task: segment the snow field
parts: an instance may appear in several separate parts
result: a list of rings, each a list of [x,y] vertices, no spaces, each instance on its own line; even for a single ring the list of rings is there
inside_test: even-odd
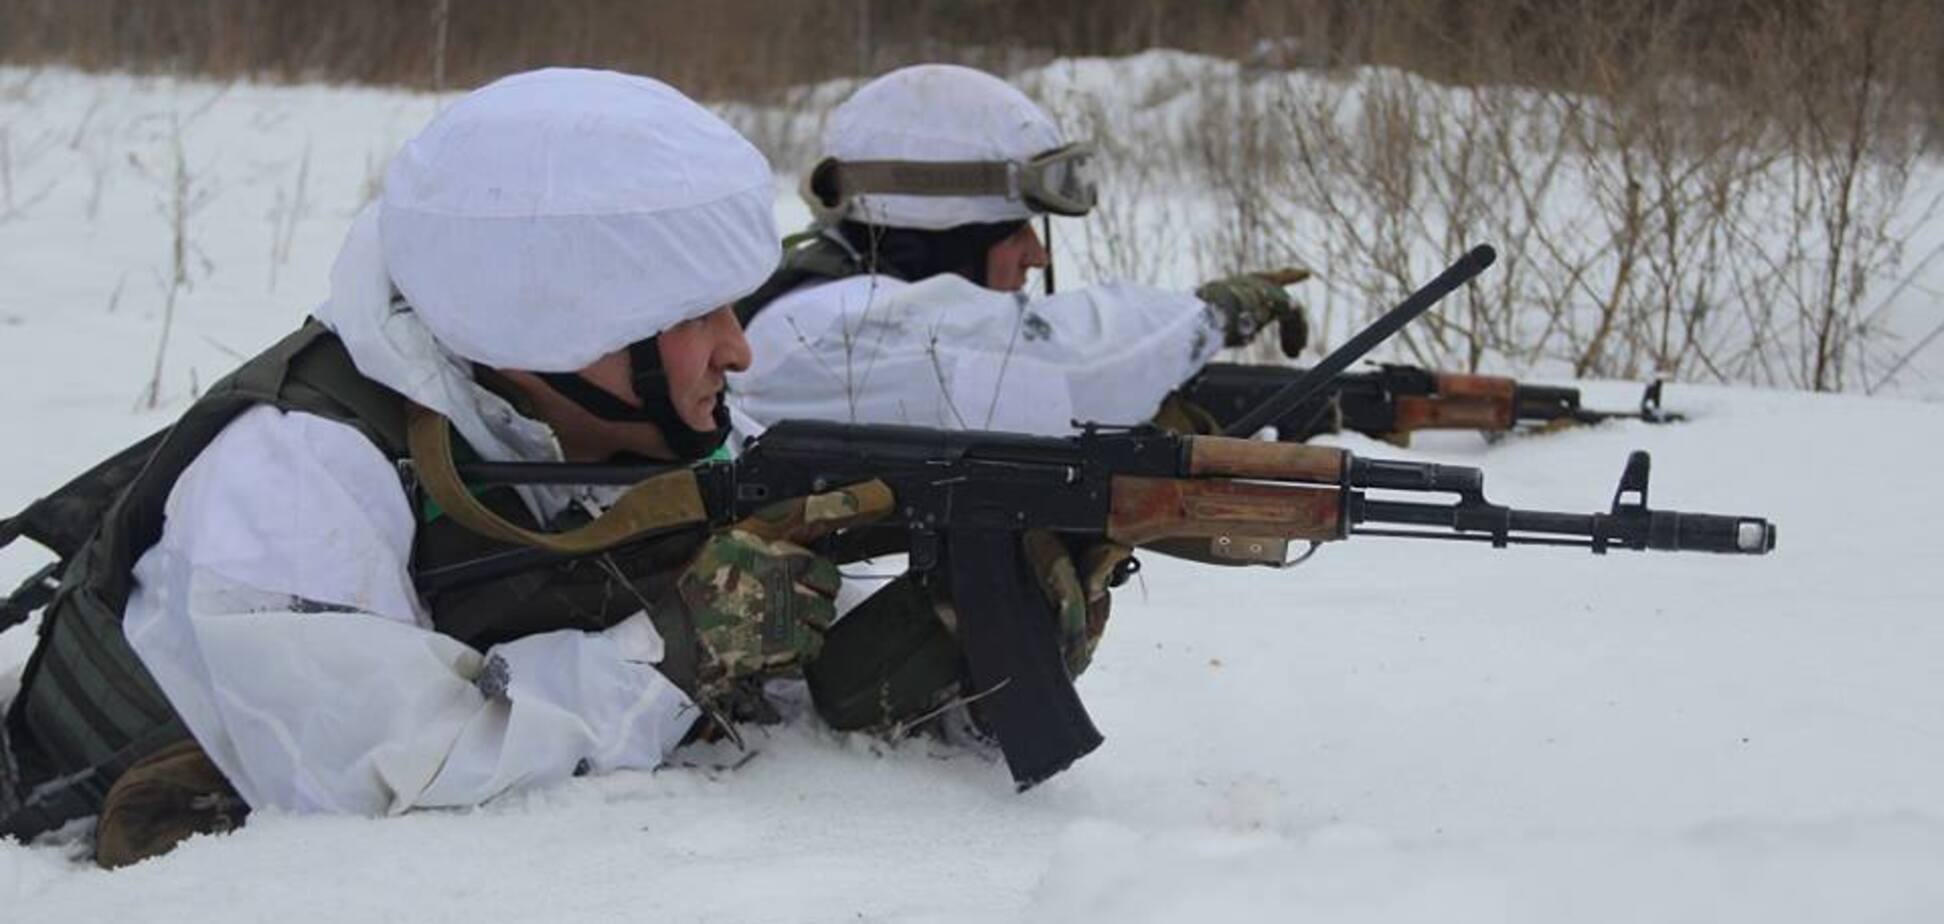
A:
[[[1080,689],[1108,742],[1066,774],[1014,796],[1002,766],[918,742],[889,747],[800,722],[752,733],[753,758],[725,746],[686,749],[662,771],[587,778],[469,810],[377,819],[257,815],[237,834],[195,840],[170,856],[110,875],[71,858],[72,844],[0,845],[0,907],[23,920],[387,920],[1182,921],[1935,921],[1944,907],[1944,592],[1938,584],[1944,408],[1934,403],[1671,386],[1666,402],[1695,420],[1666,428],[1624,423],[1490,444],[1463,433],[1422,439],[1409,452],[1352,436],[1339,442],[1360,453],[1480,465],[1496,502],[1572,511],[1604,508],[1630,448],[1653,451],[1655,506],[1773,517],[1781,545],[1768,559],[1582,552],[1368,539],[1333,545],[1296,570],[1212,569],[1147,555],[1141,578],[1116,595],[1114,622]],[[213,84],[0,69],[0,119],[9,140],[12,197],[0,206],[0,511],[8,512],[180,412],[200,386],[293,327],[320,296],[342,231],[389,152],[433,111],[430,97],[386,91]],[[191,174],[211,192],[189,223],[195,285],[180,296],[156,411],[136,407],[150,374],[167,286],[173,112]],[[0,697],[8,692],[32,637],[0,635]],[[1636,385],[1585,382],[1588,407],[1630,407]],[[19,546],[0,553],[0,583],[10,585],[43,559]],[[791,230],[804,219],[789,179],[779,179],[779,223]]]

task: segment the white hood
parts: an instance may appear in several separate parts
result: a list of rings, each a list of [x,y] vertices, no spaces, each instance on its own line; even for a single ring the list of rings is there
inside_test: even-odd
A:
[[[1066,143],[1054,121],[1026,95],[994,75],[963,66],[931,64],[900,68],[866,84],[832,112],[823,140],[823,156],[843,160],[974,161],[1024,161]],[[943,197],[900,195],[860,195],[852,199],[846,218],[871,224],[936,231],[966,224],[1026,220],[1034,215],[1024,203],[1001,196]]]
[[[418,313],[397,302],[380,244],[378,204],[368,205],[355,219],[332,269],[330,297],[313,314],[339,336],[361,374],[448,418],[464,440],[485,458],[494,461],[557,461],[562,457],[551,427],[519,414],[509,402],[474,382],[470,361],[444,347]],[[544,486],[519,488],[530,509],[544,520],[564,509],[574,495],[568,489]]]
[[[601,356],[748,294],[766,280],[780,259],[771,170],[761,155],[729,126],[672,88],[647,78],[603,71],[552,69],[509,76],[459,99],[402,148],[388,168],[377,221],[389,277],[441,341],[460,356],[492,366],[544,372],[573,372]]]
[[[568,371],[748,293],[770,274],[780,253],[772,216],[772,184],[766,162],[734,131],[675,91],[652,80],[607,72],[550,70],[508,77],[460,99],[403,149],[389,167],[384,195],[357,216],[332,269],[330,297],[314,315],[337,333],[362,374],[447,417],[473,449],[493,460],[554,460],[561,456],[551,427],[519,415],[509,403],[474,382],[469,362],[534,371]],[[562,488],[522,488],[529,505],[544,519],[559,511],[573,494]]]

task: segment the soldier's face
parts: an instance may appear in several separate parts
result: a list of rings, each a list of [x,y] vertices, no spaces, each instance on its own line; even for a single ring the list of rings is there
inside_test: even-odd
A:
[[[1029,270],[1047,266],[1050,261],[1048,252],[1035,232],[1031,223],[1027,222],[1010,236],[993,245],[987,252],[986,287],[1001,291],[1018,291],[1025,287]]]
[[[739,323],[730,306],[725,305],[712,312],[663,331],[657,340],[668,381],[671,400],[681,419],[699,433],[715,430],[714,411],[725,384],[726,372],[746,370],[750,362],[750,349]]]
[[[731,307],[724,306],[708,314],[663,331],[657,339],[663,370],[668,380],[670,401],[681,420],[699,433],[715,430],[714,411],[724,386],[726,372],[746,369],[750,361],[749,347]],[[535,414],[553,426],[568,460],[599,461],[623,452],[663,459],[675,459],[661,429],[650,422],[611,420],[599,417],[560,394],[531,372],[503,369],[499,372],[519,386],[533,403]],[[643,401],[633,386],[631,357],[626,349],[608,353],[577,372],[582,378],[631,406],[640,407]]]

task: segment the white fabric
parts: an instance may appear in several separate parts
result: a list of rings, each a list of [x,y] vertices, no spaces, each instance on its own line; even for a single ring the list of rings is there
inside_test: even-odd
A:
[[[163,537],[139,561],[124,624],[129,640],[199,742],[251,806],[299,811],[380,813],[415,807],[477,804],[513,787],[563,779],[580,768],[654,767],[676,745],[694,718],[693,705],[651,665],[662,647],[650,623],[640,614],[604,634],[558,631],[526,637],[481,653],[432,630],[406,574],[415,520],[390,464],[368,440],[347,425],[261,406],[239,415],[187,469],[166,502]],[[483,691],[476,681],[490,659],[505,679]]]
[[[1130,285],[1109,285],[1039,297],[988,290],[950,274],[911,284],[879,275],[863,275],[800,288],[781,296],[758,314],[746,332],[754,359],[749,371],[728,376],[732,408],[764,425],[799,418],[1068,435],[1074,421],[1133,425],[1150,419],[1165,396],[1207,362],[1222,346],[1219,322],[1201,301],[1189,295]]]
[[[378,207],[372,204],[354,220],[332,269],[330,297],[313,314],[338,335],[363,375],[448,418],[461,437],[483,457],[493,461],[559,461],[562,456],[551,428],[519,415],[509,402],[474,383],[468,361],[444,347],[427,327],[421,313],[394,302],[393,287],[380,245]],[[572,491],[554,486],[522,486],[518,490],[532,514],[546,522],[571,503]]]
[[[407,574],[415,522],[393,467],[362,434],[332,421],[260,407],[239,415],[185,471],[167,499],[162,537],[138,560],[124,626],[135,649],[194,734],[251,805],[299,811],[394,812],[415,806],[476,804],[508,789],[592,769],[656,766],[692,724],[695,706],[654,668],[663,647],[649,620],[638,614],[603,634],[563,631],[532,635],[482,653],[433,631]],[[331,296],[315,315],[338,333],[361,373],[448,417],[470,445],[490,461],[557,461],[561,456],[553,431],[473,382],[467,360],[541,371],[570,369],[755,289],[777,260],[768,171],[759,155],[718,120],[656,82],[606,73],[550,71],[509,78],[459,101],[395,160],[384,199],[357,217],[333,268]],[[599,505],[592,490],[521,489],[533,513],[546,522],[571,504]]]
[[[509,76],[457,100],[399,152],[387,170],[379,221],[390,276],[440,340],[459,355],[488,365],[534,371],[575,371],[601,356],[746,295],[766,280],[779,258],[771,171],[760,153],[728,125],[668,86],[646,78],[603,71],[550,69]]]
[[[1066,143],[1053,119],[1022,92],[991,74],[958,65],[928,64],[897,69],[866,84],[832,112],[824,134],[822,156],[844,160],[977,161],[1024,161]],[[1025,220],[1033,215],[1024,202],[1003,196],[937,197],[902,195],[864,195],[853,198],[846,217],[871,224],[936,231],[964,224]]]

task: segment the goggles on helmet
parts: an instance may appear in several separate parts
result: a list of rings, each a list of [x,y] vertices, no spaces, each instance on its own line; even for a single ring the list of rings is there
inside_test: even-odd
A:
[[[809,188],[825,207],[838,210],[856,195],[902,195],[944,197],[998,196],[1025,203],[1033,211],[1078,217],[1089,213],[1097,202],[1097,189],[1087,168],[1095,150],[1090,143],[1078,142],[1049,150],[1024,161],[928,161],[876,160],[844,161],[827,157],[812,170]]]

